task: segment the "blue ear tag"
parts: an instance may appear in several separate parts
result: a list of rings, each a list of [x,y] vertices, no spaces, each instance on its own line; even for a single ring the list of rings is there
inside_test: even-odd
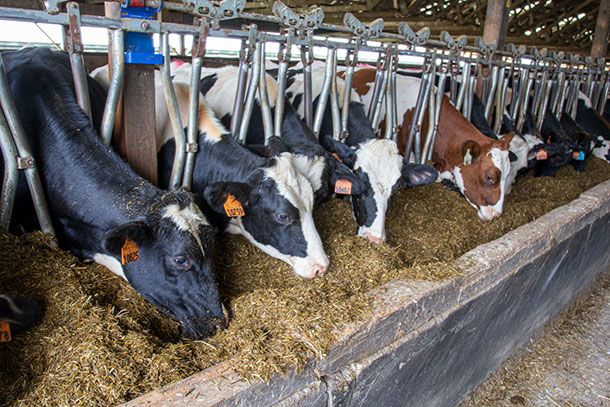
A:
[[[579,153],[575,152],[574,155],[574,159],[578,161],[583,161],[585,160],[585,156],[583,151],[577,152]]]

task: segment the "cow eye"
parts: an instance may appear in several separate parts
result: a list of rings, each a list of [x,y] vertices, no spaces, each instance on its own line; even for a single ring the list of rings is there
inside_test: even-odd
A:
[[[485,176],[485,180],[488,184],[492,185],[495,185],[496,181],[491,177],[487,175]]]
[[[188,258],[184,256],[176,256],[172,258],[173,263],[177,268],[182,269],[186,269],[190,268],[190,262]]]
[[[277,213],[275,216],[276,219],[278,223],[285,225],[292,223],[292,219],[288,214],[284,213]]]

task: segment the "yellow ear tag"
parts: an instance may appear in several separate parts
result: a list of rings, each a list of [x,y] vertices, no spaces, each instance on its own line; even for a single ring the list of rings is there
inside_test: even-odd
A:
[[[139,248],[135,241],[127,237],[126,240],[121,250],[121,264],[125,265],[138,260],[139,258]]]
[[[223,206],[228,217],[235,217],[244,216],[245,214],[244,210],[241,204],[232,194],[228,194],[227,200],[225,202]]]
[[[339,194],[350,195],[351,193],[352,184],[349,180],[341,179],[336,181],[335,186],[335,193]]]
[[[7,342],[11,341],[12,337],[11,336],[10,326],[8,322],[4,321],[0,321],[0,342]]]

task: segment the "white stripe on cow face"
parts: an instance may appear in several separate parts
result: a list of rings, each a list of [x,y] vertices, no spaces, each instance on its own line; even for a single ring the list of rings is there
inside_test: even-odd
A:
[[[476,209],[479,214],[479,208],[472,202],[469,199],[466,195],[466,189],[464,180],[462,175],[460,165],[453,168],[452,172],[446,171],[440,174],[442,179],[448,179],[454,182],[454,183],[468,203]]]
[[[192,203],[187,207],[180,209],[179,205],[175,204],[169,205],[162,210],[162,217],[170,220],[174,223],[178,230],[192,234],[199,246],[204,257],[206,256],[200,237],[199,227],[205,225],[209,225],[205,217],[197,206]]]
[[[127,280],[122,267],[121,263],[115,258],[105,254],[97,253],[93,256],[93,260],[97,263],[106,267],[113,273],[118,276],[123,278],[123,279]]]
[[[385,230],[385,218],[389,200],[394,186],[402,176],[401,172],[403,163],[403,158],[399,153],[395,142],[384,139],[373,139],[361,144],[356,151],[356,160],[354,166],[354,170],[361,169],[367,175],[374,194],[374,198],[377,210],[376,216],[373,222],[370,226],[359,226],[358,231],[358,235],[362,237],[377,239],[384,243],[386,237]]]
[[[503,208],[503,203],[506,191],[506,182],[508,174],[510,170],[510,160],[508,155],[508,151],[496,148],[492,148],[487,155],[490,156],[493,163],[501,172],[500,188],[501,192],[499,200],[493,205],[481,206],[478,210],[478,216],[483,220],[489,221],[502,214]]]
[[[307,258],[301,258],[283,255],[280,258],[292,265],[296,273],[305,277],[309,277],[316,266],[321,266],[325,269],[329,266],[329,261],[324,251],[321,240],[314,224],[312,214],[314,199],[312,186],[305,177],[296,171],[292,163],[291,155],[287,153],[283,153],[274,159],[275,164],[265,169],[265,176],[275,182],[280,194],[292,204],[299,212],[301,225],[304,237],[307,244]]]
[[[606,161],[610,161],[609,158],[608,154],[610,150],[610,143],[604,139],[600,135],[596,138],[602,142],[602,143],[601,147],[597,147],[593,149],[592,154],[596,157]]]

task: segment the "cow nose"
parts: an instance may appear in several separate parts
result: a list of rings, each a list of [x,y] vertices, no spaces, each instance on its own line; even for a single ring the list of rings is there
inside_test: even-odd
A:
[[[379,237],[371,235],[367,235],[365,236],[371,243],[376,244],[381,244],[385,242],[385,240],[383,237]]]
[[[319,264],[315,264],[313,268],[313,278],[315,278],[323,276],[326,272],[328,268],[328,266],[324,266]]]

